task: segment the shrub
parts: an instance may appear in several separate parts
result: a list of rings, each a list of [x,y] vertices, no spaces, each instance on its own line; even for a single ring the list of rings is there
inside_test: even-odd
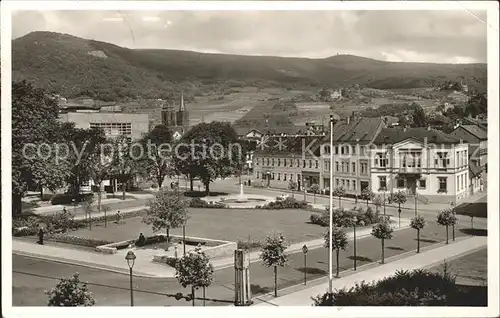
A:
[[[226,208],[228,207],[224,204],[219,202],[215,202],[211,201],[212,202],[207,202],[199,198],[193,198],[195,199],[191,199],[189,203],[189,207],[194,208],[216,208],[223,209],[221,208]]]
[[[61,232],[66,232],[71,229],[75,229],[82,226],[82,222],[78,222],[78,220],[75,220],[73,216],[70,212],[66,211],[61,211],[63,212],[56,213],[49,215],[45,215],[40,217],[41,221],[46,225],[46,229],[48,233]]]
[[[260,248],[263,246],[262,242],[258,241],[244,241],[238,240],[237,244],[237,248],[240,249],[249,250],[253,249]]]
[[[323,212],[322,214],[311,214],[310,217],[310,221],[312,224],[316,224],[324,227],[328,226],[329,219],[329,215]]]
[[[51,234],[46,236],[46,240],[76,245],[91,247],[95,247],[110,244],[114,242],[105,240],[97,239],[90,237],[81,237],[64,234]]]
[[[38,231],[39,224],[39,220],[37,217],[31,216],[29,217],[17,217],[12,220],[12,235],[17,236],[17,237],[22,236],[35,235]]]
[[[68,205],[72,203],[73,203],[74,195],[69,193],[67,194],[58,194],[54,195],[51,199],[51,204],[54,205]],[[77,203],[85,201],[91,197],[93,197],[93,193],[81,193],[76,195],[76,201]]]
[[[336,291],[331,295],[325,294],[312,298],[315,306],[443,306],[466,305],[460,291],[455,284],[454,280],[439,273],[435,273],[425,270],[416,270],[412,271],[399,271],[394,275],[383,279],[373,284],[368,284],[363,282],[349,289],[344,288]]]
[[[90,291],[89,293],[86,283],[82,283],[79,278],[79,274],[75,273],[72,277],[68,278],[62,278],[56,286],[56,287],[44,292],[49,296],[48,306],[66,306],[70,307],[83,306],[93,306],[95,303],[94,297]]]
[[[296,200],[297,199],[291,197],[287,197],[287,198],[269,203],[262,206],[259,206],[259,208],[264,209],[305,209],[309,207],[309,205],[306,201],[302,201]]]

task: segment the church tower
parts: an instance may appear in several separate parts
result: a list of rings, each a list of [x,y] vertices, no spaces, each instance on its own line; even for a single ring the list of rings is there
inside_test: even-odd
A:
[[[186,108],[184,101],[183,95],[183,91],[181,94],[181,98],[179,108],[176,115],[176,127],[177,125],[181,129],[182,133],[183,133],[187,132],[189,125],[189,113]]]

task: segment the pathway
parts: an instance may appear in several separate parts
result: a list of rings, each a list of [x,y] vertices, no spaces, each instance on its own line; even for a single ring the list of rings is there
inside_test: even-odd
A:
[[[362,281],[369,282],[373,282],[394,274],[397,270],[411,270],[423,268],[428,268],[442,262],[446,259],[455,258],[462,255],[485,247],[487,243],[487,236],[483,237],[476,237],[459,240],[454,243],[436,248],[376,267],[359,272],[333,280],[333,289],[349,288]],[[258,303],[257,306],[311,306],[312,302],[311,297],[327,292],[328,288],[328,282],[280,297]]]

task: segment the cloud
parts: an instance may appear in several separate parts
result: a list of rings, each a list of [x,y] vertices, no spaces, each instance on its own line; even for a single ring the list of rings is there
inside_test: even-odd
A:
[[[32,31],[44,30],[71,34],[77,36],[108,42],[132,48],[150,48],[177,49],[234,54],[292,56],[318,58],[337,54],[354,54],[384,60],[426,62],[486,62],[487,38],[486,12],[455,11],[153,11],[20,11],[13,15],[13,36],[18,37]]]

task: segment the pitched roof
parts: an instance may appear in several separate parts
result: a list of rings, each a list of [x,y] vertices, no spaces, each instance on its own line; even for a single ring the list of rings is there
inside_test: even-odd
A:
[[[290,136],[278,137],[272,136],[265,141],[264,145],[258,146],[255,151],[255,154],[285,154],[289,155],[296,154],[303,154],[307,157],[310,153],[306,150],[304,154],[303,152],[305,147],[315,154],[318,154],[314,146],[319,142],[322,137],[314,136]]]
[[[409,139],[414,139],[423,142],[427,138],[427,143],[444,144],[457,144],[461,142],[457,139],[448,135],[440,130],[430,129],[423,127],[419,127],[417,128],[384,128],[380,133],[374,142],[376,144],[394,144]]]
[[[472,176],[479,176],[482,171],[482,169],[478,166],[476,165],[475,161],[471,160],[469,160],[469,171],[470,171]]]
[[[487,138],[487,132],[483,129],[481,128],[477,125],[462,125],[458,127],[461,127],[467,131],[471,134],[480,139],[486,140]]]
[[[348,142],[370,143],[376,136],[378,132],[380,126],[383,122],[383,119],[379,118],[360,118],[354,120],[348,124],[346,123],[339,123],[335,124],[333,132],[333,137],[334,143],[350,143]],[[324,138],[323,142],[330,142],[329,134],[327,134],[326,138]]]
[[[256,126],[250,127],[238,125],[234,125],[233,127],[235,130],[238,136],[243,136],[247,134],[251,131],[256,130],[261,133],[269,135],[270,134],[297,134],[301,129],[300,127],[296,126],[286,126],[278,127],[260,126]]]

